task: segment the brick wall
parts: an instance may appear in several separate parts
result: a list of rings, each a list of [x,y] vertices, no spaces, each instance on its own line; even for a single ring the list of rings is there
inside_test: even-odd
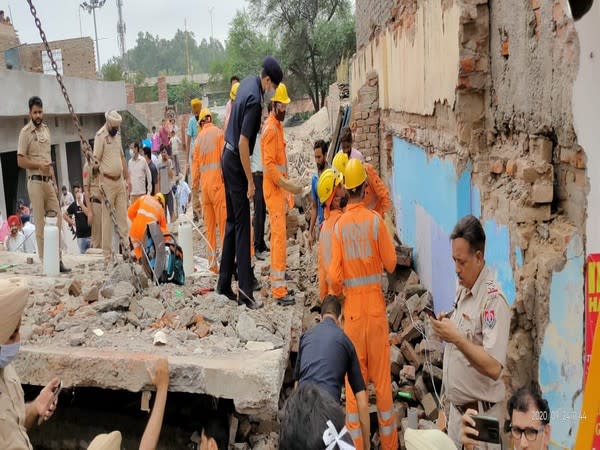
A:
[[[4,50],[18,46],[19,42],[18,37],[12,25],[4,24],[0,24],[0,70],[5,69]]]
[[[168,100],[168,95],[166,79],[164,76],[160,76],[162,77],[158,77],[157,83],[158,95],[158,101],[161,102],[167,102]]]
[[[129,105],[135,103],[135,87],[134,85],[130,83],[126,83],[125,87],[126,87],[127,104]]]
[[[357,46],[359,48],[370,40],[377,31],[381,29],[391,16],[391,10],[395,0],[356,0],[356,28]]]
[[[371,72],[368,76],[367,84],[359,89],[357,100],[352,104],[352,116],[350,124],[353,133],[354,147],[362,153],[367,162],[371,163],[378,171],[380,167],[380,114],[378,94],[378,78],[377,73]]]
[[[95,54],[93,40],[88,37],[49,42],[51,50],[61,49],[63,62],[63,75],[72,77],[91,79],[96,79],[96,67]],[[26,71],[43,73],[42,58],[42,51],[46,51],[42,43],[21,46],[19,50],[20,58],[22,69]]]

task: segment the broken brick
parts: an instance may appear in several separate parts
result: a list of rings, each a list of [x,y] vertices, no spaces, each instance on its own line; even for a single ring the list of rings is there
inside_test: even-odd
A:
[[[420,402],[421,400],[422,402],[423,397],[429,393],[429,390],[428,390],[423,378],[422,374],[420,374],[416,376],[414,387],[415,398]]]
[[[402,353],[398,347],[392,345],[390,348],[390,353],[391,371],[393,375],[398,376],[401,370],[401,368],[405,361]]]
[[[421,403],[424,409],[425,414],[428,419],[433,421],[437,419],[438,415],[438,406],[436,401],[433,395],[430,393],[423,397]]]
[[[571,165],[578,169],[585,169],[587,165],[587,159],[584,152],[580,150],[580,151],[576,152],[574,156],[571,159]]]
[[[553,154],[553,145],[552,141],[547,138],[543,136],[535,136],[530,139],[530,153],[532,160],[539,164],[541,162],[546,163],[551,163]]]
[[[404,365],[401,371],[400,370],[400,375],[407,379],[408,380],[414,381],[416,376],[416,370],[414,366],[408,365]]]
[[[505,40],[504,38],[501,44],[501,49],[500,51],[502,56],[506,58],[508,58],[509,54],[509,40],[506,38]]]
[[[81,295],[82,289],[82,285],[80,280],[78,279],[74,279],[71,283],[69,287],[68,292],[71,296],[75,297],[79,297]]]
[[[399,339],[400,343],[406,341],[410,342],[417,338],[421,336],[421,331],[419,330],[423,328],[423,324],[419,319],[413,323],[407,328],[403,330],[401,334],[399,335]]]
[[[506,172],[509,176],[514,177],[516,173],[517,169],[517,162],[513,160],[509,160],[506,165]]]
[[[414,348],[409,342],[405,341],[401,345],[400,350],[402,354],[410,364],[416,367],[416,368],[420,368],[422,364],[422,360],[421,356],[416,353]]]
[[[533,184],[532,193],[532,201],[535,203],[550,203],[553,201],[554,195],[553,185],[551,183],[543,181],[538,181]]]
[[[490,172],[496,174],[502,174],[504,171],[504,160],[499,159],[494,161],[493,161],[491,165],[490,166]]]
[[[466,58],[464,58],[460,60],[460,68],[461,72],[465,73],[469,73],[474,71],[475,67],[475,62],[474,58],[470,57]]]

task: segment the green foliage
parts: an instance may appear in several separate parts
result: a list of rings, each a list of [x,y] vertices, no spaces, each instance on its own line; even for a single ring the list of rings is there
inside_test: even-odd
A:
[[[124,148],[128,148],[130,143],[141,140],[145,139],[148,131],[145,126],[136,119],[132,114],[127,111],[121,111],[120,113],[122,117],[121,134],[121,138]]]
[[[190,101],[194,98],[202,98],[202,88],[198,83],[185,79],[178,85],[167,85],[168,103],[171,105],[175,105],[178,111],[180,112],[189,110]]]
[[[149,33],[138,33],[135,47],[127,51],[127,55],[130,71],[141,72],[149,76],[157,76],[161,74],[170,75],[188,74],[188,59],[186,53],[186,40],[187,42],[187,54],[189,54],[189,68],[191,73],[207,73],[214,61],[224,59],[225,51],[223,44],[219,41],[212,38],[208,40],[204,39],[198,44],[194,37],[194,32],[177,30],[173,38],[169,40],[160,38]]]
[[[140,85],[142,86],[134,86],[135,98],[136,102],[147,102],[158,101],[158,89],[157,85],[151,86]]]
[[[309,95],[316,110],[323,106],[328,87],[335,79],[335,70],[342,57],[350,55],[355,52],[356,46],[354,27],[354,18],[349,0],[250,0],[252,15],[255,21],[268,24],[272,34],[280,44],[279,51],[281,62],[287,74],[288,84],[293,96],[297,91]]]
[[[120,59],[113,57],[107,63],[103,65],[101,69],[102,77],[104,81],[120,81],[124,79],[124,75],[123,70],[121,66]]]

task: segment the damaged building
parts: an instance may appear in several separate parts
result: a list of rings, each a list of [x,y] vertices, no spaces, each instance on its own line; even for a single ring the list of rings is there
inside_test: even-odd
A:
[[[487,235],[486,262],[492,267],[512,309],[511,335],[505,381],[512,390],[531,380],[539,381],[552,411],[577,411],[581,409],[584,366],[584,270],[587,256],[600,251],[599,230],[600,189],[595,169],[600,167],[596,121],[600,116],[598,74],[600,3],[559,0],[510,0],[493,2],[485,0],[364,0],[356,2],[357,49],[350,66],[352,115],[356,128],[357,146],[390,182],[397,232],[404,244],[414,247],[414,263],[423,284],[432,292],[435,311],[449,311],[454,300],[455,279],[449,236],[456,221],[468,213],[481,218]],[[563,420],[558,413],[552,420],[554,441],[569,448],[573,445],[579,420]]]

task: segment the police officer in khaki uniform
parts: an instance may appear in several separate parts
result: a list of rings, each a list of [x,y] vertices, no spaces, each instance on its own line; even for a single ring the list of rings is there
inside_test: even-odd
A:
[[[23,279],[18,278],[0,279],[0,346],[2,350],[0,354],[0,445],[2,449],[29,450],[33,448],[26,432],[40,418],[44,421],[50,418],[56,407],[56,398],[55,394],[60,382],[58,378],[54,378],[40,393],[32,403],[24,404],[24,393],[16,371],[11,363],[17,355],[20,345],[20,328],[21,318],[28,299],[28,288]]]
[[[94,157],[101,171],[100,180],[109,203],[115,211],[119,232],[122,237],[127,236],[127,218],[128,196],[127,189],[131,189],[128,167],[123,152],[121,138],[119,131],[122,120],[121,116],[115,111],[110,111],[105,114],[106,124],[97,132],[94,143]],[[103,203],[102,218],[102,246],[106,262],[112,258],[113,238],[113,222],[109,211]],[[127,188],[124,184],[127,180]]]
[[[99,175],[97,171],[91,171],[88,164],[86,163],[83,170],[83,182],[87,205],[93,205],[90,209],[90,217],[88,217],[88,221],[91,227],[92,248],[101,248],[102,244],[102,209],[103,209],[99,184]]]
[[[505,364],[510,325],[510,308],[503,293],[497,285],[493,273],[485,263],[484,257],[485,243],[485,233],[479,220],[473,216],[465,216],[455,227],[451,235],[452,247],[452,255],[455,262],[455,269],[460,283],[453,312],[449,314],[441,314],[437,320],[432,320],[433,330],[445,343],[443,380],[447,399],[451,402],[448,426],[448,434],[460,449],[461,416],[469,408],[476,410],[481,414],[496,417],[503,428],[505,408],[503,403],[505,396],[505,388],[501,375]],[[500,445],[482,444],[477,448],[486,449],[499,449]]]
[[[43,103],[39,97],[35,96],[28,99],[30,122],[22,128],[19,134],[17,156],[17,163],[20,168],[26,169],[28,182],[27,187],[36,221],[36,233],[37,249],[39,256],[43,261],[44,245],[44,229],[46,213],[57,217],[59,234],[59,240],[61,236],[61,214],[51,157],[51,139],[49,129],[43,122]],[[60,273],[70,272],[60,260]]]

